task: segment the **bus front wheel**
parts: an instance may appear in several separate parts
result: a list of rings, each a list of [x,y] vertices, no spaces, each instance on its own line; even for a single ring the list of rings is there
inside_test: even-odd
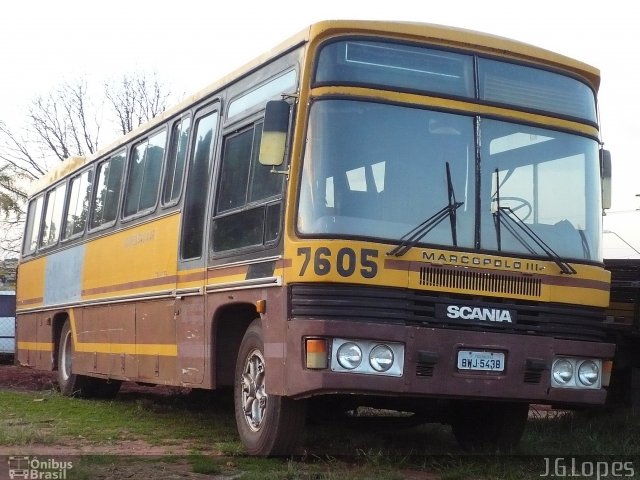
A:
[[[64,325],[61,332],[58,347],[57,370],[57,377],[60,390],[63,395],[68,396],[72,396],[102,398],[112,398],[118,393],[121,383],[120,381],[100,379],[73,373],[74,342],[69,320],[67,320]]]
[[[251,323],[244,336],[240,346],[235,370],[234,393],[235,416],[239,434],[248,454],[266,456],[290,455],[297,445],[303,431],[306,411],[304,401],[296,401],[289,398],[265,393],[267,375],[262,330],[260,320],[256,319]]]

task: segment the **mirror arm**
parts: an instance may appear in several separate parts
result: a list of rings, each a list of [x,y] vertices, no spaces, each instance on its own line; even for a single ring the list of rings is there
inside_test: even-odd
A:
[[[287,180],[289,179],[290,167],[291,166],[287,165],[286,170],[276,170],[274,165],[270,171],[271,174],[276,174],[285,175]]]

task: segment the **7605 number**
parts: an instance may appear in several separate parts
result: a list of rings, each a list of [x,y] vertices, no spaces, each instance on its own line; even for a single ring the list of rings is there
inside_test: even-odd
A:
[[[301,276],[306,273],[310,266],[315,274],[319,276],[328,275],[334,269],[341,277],[349,277],[353,275],[358,271],[363,278],[372,278],[376,276],[378,272],[378,265],[375,260],[378,256],[378,251],[371,249],[360,249],[357,253],[354,249],[346,247],[339,249],[334,256],[329,248],[325,247],[320,247],[314,250],[310,247],[302,247],[297,249],[297,255],[303,257],[303,262],[300,271]]]

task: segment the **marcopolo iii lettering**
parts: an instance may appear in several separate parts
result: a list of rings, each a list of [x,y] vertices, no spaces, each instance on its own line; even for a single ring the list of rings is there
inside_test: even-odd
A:
[[[487,307],[478,307],[462,305],[438,305],[437,314],[452,319],[474,320],[502,323],[516,323],[516,312],[512,310]]]

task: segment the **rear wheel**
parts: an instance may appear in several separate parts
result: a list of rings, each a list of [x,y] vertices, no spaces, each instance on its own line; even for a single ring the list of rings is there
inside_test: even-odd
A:
[[[236,362],[234,389],[235,416],[239,435],[248,453],[252,455],[274,456],[291,454],[303,432],[305,417],[305,401],[296,401],[289,398],[266,393],[266,385],[267,375],[261,322],[257,319],[248,327],[241,344]]]
[[[467,401],[456,403],[453,407],[453,415],[451,423],[453,433],[460,447],[468,451],[489,450],[510,451],[517,446],[523,433],[528,417],[529,406],[525,403],[505,402],[494,402]]]
[[[69,319],[64,324],[60,335],[57,362],[58,372],[57,376],[60,390],[63,395],[70,396],[90,397],[99,398],[113,398],[118,392],[121,385],[121,381],[100,379],[76,374],[73,373],[73,365],[74,347],[72,334]]]

